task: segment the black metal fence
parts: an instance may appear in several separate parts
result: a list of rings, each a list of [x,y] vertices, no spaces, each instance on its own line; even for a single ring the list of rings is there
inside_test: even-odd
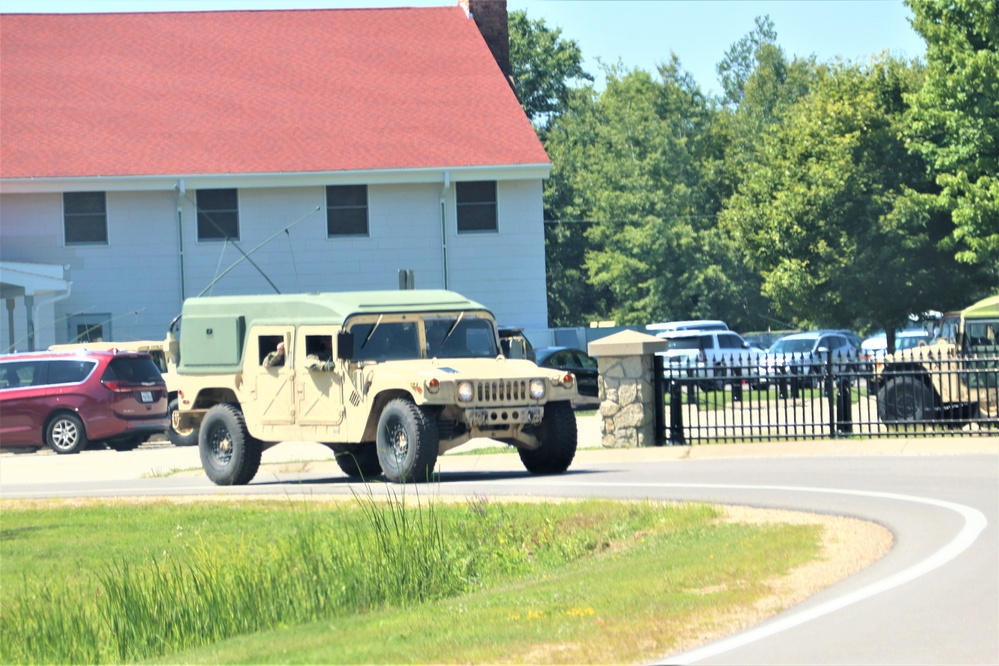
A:
[[[656,418],[663,443],[678,445],[706,442],[730,442],[847,437],[990,436],[999,435],[999,349],[969,357],[917,351],[896,362],[866,359],[854,354],[791,355],[780,358],[734,356],[712,366],[698,363],[666,364],[663,376],[664,412]]]

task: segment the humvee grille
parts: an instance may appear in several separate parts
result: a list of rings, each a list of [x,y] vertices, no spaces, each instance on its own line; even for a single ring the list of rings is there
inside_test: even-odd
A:
[[[528,400],[528,380],[493,380],[491,381],[481,381],[476,383],[476,399],[479,404],[498,404],[511,401],[520,402]]]

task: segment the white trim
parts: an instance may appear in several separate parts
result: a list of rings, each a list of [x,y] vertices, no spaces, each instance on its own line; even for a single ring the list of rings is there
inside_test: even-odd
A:
[[[474,180],[527,180],[548,178],[552,169],[551,163],[517,165],[497,165],[474,167],[443,167],[419,169],[382,169],[347,171],[237,174],[180,174],[149,176],[107,176],[28,178],[0,178],[0,194],[47,193],[70,191],[80,192],[93,191],[152,191],[177,189],[179,180],[184,180],[185,190],[208,189],[236,189],[364,184],[371,185],[424,183],[441,183],[449,172],[452,182]]]

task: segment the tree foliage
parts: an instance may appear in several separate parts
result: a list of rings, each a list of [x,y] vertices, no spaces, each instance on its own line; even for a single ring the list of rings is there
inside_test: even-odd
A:
[[[579,47],[575,41],[562,39],[560,29],[548,27],[544,20],[530,20],[524,10],[516,10],[508,14],[511,68],[517,94],[523,108],[533,124],[543,132],[555,118],[565,110],[573,85],[593,81],[593,77],[582,69],[582,55]]]
[[[923,203],[929,207],[936,205],[950,211],[954,225],[951,241],[960,261],[971,264],[985,264],[992,267],[993,286],[997,278],[996,267],[999,263],[999,5],[996,0],[906,0],[914,14],[913,26],[927,42],[926,80],[922,88],[912,93],[905,134],[909,148],[926,159],[940,189],[935,202]]]

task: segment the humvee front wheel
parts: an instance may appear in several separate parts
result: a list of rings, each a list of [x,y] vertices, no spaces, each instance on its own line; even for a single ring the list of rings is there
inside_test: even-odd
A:
[[[377,449],[375,443],[363,443],[358,445],[342,445],[334,448],[335,460],[342,471],[349,477],[367,479],[380,475],[382,471],[381,465],[379,461]]]
[[[259,468],[262,451],[261,443],[248,433],[243,415],[239,408],[231,404],[219,404],[210,408],[203,419],[199,432],[199,451],[202,464],[208,478],[217,485],[245,485],[254,477]]]
[[[934,412],[934,395],[932,390],[916,377],[904,376],[888,379],[877,394],[878,413],[880,420],[884,423],[898,423],[923,421],[932,417]]]
[[[518,449],[521,460],[527,470],[533,474],[558,474],[566,471],[574,458],[577,446],[577,425],[570,403],[566,402],[554,402],[546,404],[539,434],[541,445],[538,449]]]
[[[376,446],[381,469],[388,480],[397,483],[429,481],[438,458],[439,438],[436,421],[433,416],[408,400],[394,399],[387,403],[379,418]]]

